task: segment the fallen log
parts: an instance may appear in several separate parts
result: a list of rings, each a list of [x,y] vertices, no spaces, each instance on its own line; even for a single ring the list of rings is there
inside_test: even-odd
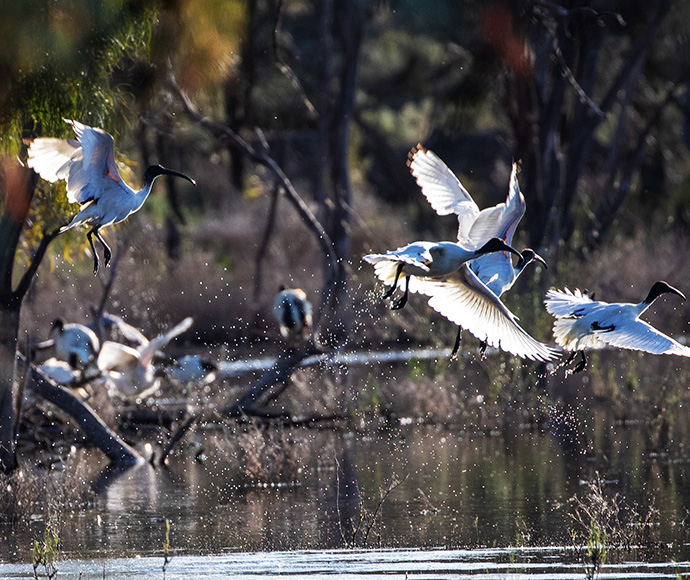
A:
[[[94,410],[85,402],[76,397],[70,390],[54,383],[42,375],[32,366],[33,379],[31,383],[32,389],[40,396],[72,417],[94,445],[108,457],[112,463],[118,466],[128,466],[144,463],[144,458],[107,426]]]

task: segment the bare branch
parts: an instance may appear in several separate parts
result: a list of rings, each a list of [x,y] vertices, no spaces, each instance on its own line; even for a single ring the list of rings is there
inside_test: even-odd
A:
[[[279,34],[282,22],[283,6],[283,0],[278,0],[277,5],[277,13],[276,22],[272,32],[272,43],[273,55],[278,69],[290,82],[297,91],[311,119],[316,119],[318,114],[297,76],[289,65],[285,61],[281,55],[279,39]]]
[[[335,278],[337,274],[337,256],[332,241],[321,224],[297,192],[289,179],[275,161],[264,149],[258,150],[253,147],[239,135],[228,127],[202,116],[196,109],[187,96],[177,84],[173,76],[168,79],[168,85],[172,91],[180,100],[187,115],[193,120],[217,137],[224,137],[229,139],[246,155],[254,161],[270,169],[274,176],[282,186],[287,197],[307,226],[311,230],[323,252],[328,257],[331,270]]]
[[[14,296],[19,302],[23,299],[30,286],[34,276],[46,252],[49,245],[60,233],[60,226],[51,232],[44,231],[43,236],[38,246],[33,255],[29,266],[22,276],[17,287],[14,291]]]

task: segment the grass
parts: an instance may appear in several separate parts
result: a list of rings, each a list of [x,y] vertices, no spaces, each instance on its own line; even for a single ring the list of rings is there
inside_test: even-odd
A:
[[[655,542],[649,531],[654,529],[659,517],[658,511],[651,505],[644,514],[640,514],[638,506],[628,502],[618,493],[607,493],[605,483],[597,472],[593,479],[587,483],[585,492],[582,496],[574,495],[569,502],[571,509],[570,516],[575,526],[572,532],[573,544],[579,548],[585,568],[587,578],[592,579],[597,577],[612,551],[629,553],[643,546],[652,548]]]

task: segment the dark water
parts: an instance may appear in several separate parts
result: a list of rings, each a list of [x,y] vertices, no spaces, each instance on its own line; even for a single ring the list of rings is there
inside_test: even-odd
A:
[[[120,473],[105,469],[97,452],[77,451],[59,476],[91,490],[87,504],[76,502],[68,512],[58,515],[63,573],[93,577],[127,577],[116,570],[129,569],[133,577],[146,577],[150,568],[161,574],[166,519],[171,522],[170,551],[173,557],[168,577],[244,577],[253,574],[271,577],[278,567],[287,575],[326,575],[348,571],[358,578],[408,572],[416,577],[449,578],[468,573],[490,578],[529,574],[583,577],[582,540],[574,540],[573,497],[587,498],[588,483],[599,475],[605,497],[617,499],[624,511],[632,507],[643,517],[653,507],[657,512],[638,538],[652,539],[643,547],[609,558],[611,577],[674,576],[673,570],[690,571],[677,562],[690,561],[690,535],[687,523],[690,505],[690,462],[685,444],[686,416],[678,419],[665,453],[650,451],[648,429],[640,424],[617,424],[606,407],[590,409],[591,422],[583,426],[587,444],[581,448],[564,434],[561,423],[537,429],[517,424],[493,433],[470,433],[402,420],[400,425],[367,425],[363,430],[295,429],[289,431],[248,428],[243,433],[208,425],[190,437],[190,446],[162,469],[144,465]],[[35,515],[31,524],[0,525],[0,577],[31,577],[30,548],[53,509],[49,504]]]

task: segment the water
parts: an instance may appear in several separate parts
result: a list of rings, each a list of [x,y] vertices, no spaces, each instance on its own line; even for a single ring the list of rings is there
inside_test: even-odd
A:
[[[685,522],[690,504],[688,460],[681,445],[668,454],[649,453],[642,425],[614,425],[598,438],[598,453],[572,456],[553,434],[520,426],[490,435],[440,428],[403,420],[401,425],[355,431],[315,429],[229,431],[206,425],[190,438],[190,447],[163,469],[145,465],[120,473],[101,468],[97,452],[77,451],[66,471],[76,472],[95,493],[88,505],[61,519],[60,577],[124,578],[161,577],[166,518],[171,522],[171,561],[166,578],[218,578],[307,576],[316,578],[335,575],[360,578],[403,577],[436,578],[517,578],[536,575],[548,578],[583,578],[582,552],[572,542],[572,496],[585,496],[588,482],[600,470],[607,495],[617,494],[642,514],[653,504],[660,514],[649,531],[658,547],[652,552],[636,550],[609,558],[610,564],[601,571],[609,578],[675,577],[676,573],[690,573],[689,560],[690,544]],[[0,578],[32,577],[30,544],[42,528],[45,515],[37,514],[32,526],[0,526]],[[594,410],[595,425],[607,424],[606,409]],[[194,448],[203,449],[200,462],[191,456]],[[391,488],[382,504],[381,495]]]
[[[113,470],[96,450],[75,449],[65,464],[52,464],[48,491],[23,497],[30,518],[14,524],[0,513],[0,578],[32,578],[31,545],[41,536],[47,520],[57,522],[61,543],[58,565],[60,578],[161,578],[167,520],[170,524],[170,561],[165,578],[326,577],[409,578],[583,578],[585,573],[587,528],[576,523],[577,506],[594,507],[588,483],[600,479],[603,499],[618,510],[620,526],[634,546],[627,550],[611,549],[601,573],[606,578],[659,578],[690,574],[690,493],[689,418],[687,409],[678,404],[662,443],[643,420],[620,421],[622,407],[595,403],[575,390],[574,402],[548,407],[546,420],[534,423],[518,412],[506,410],[500,421],[481,395],[458,398],[465,407],[461,421],[430,424],[412,417],[364,415],[337,427],[268,428],[236,423],[198,425],[165,468],[143,465],[124,471]],[[407,387],[392,391],[395,396],[411,397],[422,383],[418,377]],[[466,365],[461,372],[472,379],[480,374]],[[411,366],[402,372],[403,380],[417,369]],[[339,358],[334,363],[351,365],[355,360]],[[457,375],[456,385],[469,382]],[[228,367],[229,375],[244,370]],[[406,398],[397,407],[409,408]]]
[[[169,563],[165,575],[167,579],[203,578],[210,580],[220,579],[260,578],[264,580],[307,577],[311,580],[329,579],[335,576],[341,579],[374,580],[402,579],[406,578],[444,580],[471,578],[475,580],[521,579],[534,578],[566,580],[571,579],[581,580],[584,576],[584,567],[574,561],[571,549],[555,547],[539,548],[483,549],[471,550],[351,550],[233,553],[220,555],[175,557]],[[104,561],[67,562],[60,565],[59,577],[85,579],[120,578],[139,579],[162,578],[162,560],[154,558],[130,558]],[[690,562],[679,562],[671,564],[641,564],[626,562],[606,565],[600,569],[601,579],[630,579],[677,578],[690,573]],[[26,578],[33,577],[26,567],[0,565],[0,573],[4,573],[3,578]]]

